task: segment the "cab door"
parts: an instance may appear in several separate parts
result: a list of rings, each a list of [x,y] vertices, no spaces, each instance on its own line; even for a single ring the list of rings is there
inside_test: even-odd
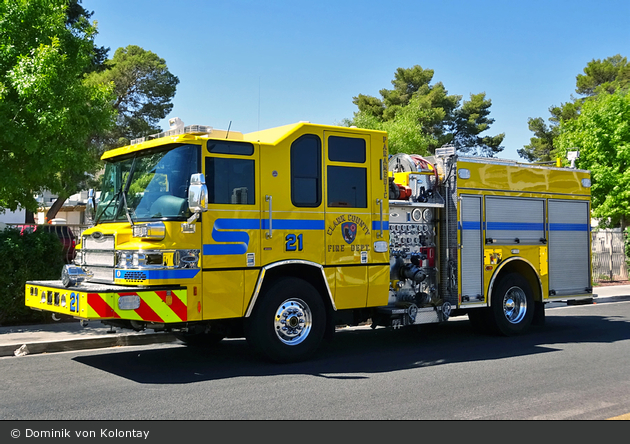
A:
[[[259,146],[250,143],[226,140],[209,140],[203,158],[204,170],[208,192],[208,211],[202,214],[203,319],[211,319],[241,317],[244,311],[244,295],[255,280],[260,254],[260,215],[261,203],[258,191],[258,168]]]
[[[370,151],[370,139],[368,135],[346,132],[326,131],[324,135],[325,143],[326,220],[325,243],[325,256],[328,273],[335,273],[335,304],[338,309],[363,307],[367,305],[368,289],[368,266],[370,253],[372,249],[372,192],[369,179]]]
[[[261,180],[261,266],[284,261],[306,261],[320,264],[324,262],[323,242],[324,228],[324,216],[322,198],[322,146],[321,135],[314,131],[293,133],[290,137],[276,145],[262,146],[260,170]]]

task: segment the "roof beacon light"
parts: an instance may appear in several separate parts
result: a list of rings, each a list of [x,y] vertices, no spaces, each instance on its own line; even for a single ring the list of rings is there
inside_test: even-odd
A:
[[[182,129],[184,128],[184,123],[179,117],[176,117],[169,119],[169,130],[173,130]]]

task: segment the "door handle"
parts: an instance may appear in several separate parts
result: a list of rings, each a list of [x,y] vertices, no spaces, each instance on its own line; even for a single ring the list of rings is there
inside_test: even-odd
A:
[[[383,200],[381,199],[377,199],[377,203],[379,204],[380,212],[380,233],[378,237],[381,238],[383,237]]]
[[[268,231],[266,235],[266,239],[271,239],[273,231],[272,226],[272,196],[270,195],[266,195],[265,197],[265,201],[269,203],[268,212],[269,210],[269,224]]]

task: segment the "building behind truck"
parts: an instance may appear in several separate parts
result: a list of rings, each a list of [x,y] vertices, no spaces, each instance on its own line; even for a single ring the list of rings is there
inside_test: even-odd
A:
[[[34,281],[26,283],[26,306],[120,327],[173,332],[187,344],[215,342],[227,337],[245,337],[256,352],[274,361],[286,362],[308,358],[337,325],[357,325],[362,323],[395,328],[446,321],[453,316],[468,315],[473,325],[507,335],[524,332],[533,323],[543,323],[545,302],[592,298],[590,263],[590,176],[588,171],[523,164],[511,161],[458,156],[451,147],[440,148],[432,158],[401,154],[389,157],[386,132],[301,123],[245,134],[215,130],[204,126],[181,127],[104,153],[106,168],[98,204],[90,197],[93,226],[82,233],[74,265],[66,265],[59,281]]]

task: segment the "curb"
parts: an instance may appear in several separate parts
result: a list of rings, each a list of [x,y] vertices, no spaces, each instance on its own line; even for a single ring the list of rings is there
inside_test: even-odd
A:
[[[66,351],[125,346],[175,342],[179,340],[173,335],[168,333],[155,333],[153,334],[124,334],[115,336],[92,338],[72,339],[53,341],[27,342],[23,344],[0,345],[0,357],[11,356],[16,356],[15,351],[26,345],[27,354],[37,354]]]

